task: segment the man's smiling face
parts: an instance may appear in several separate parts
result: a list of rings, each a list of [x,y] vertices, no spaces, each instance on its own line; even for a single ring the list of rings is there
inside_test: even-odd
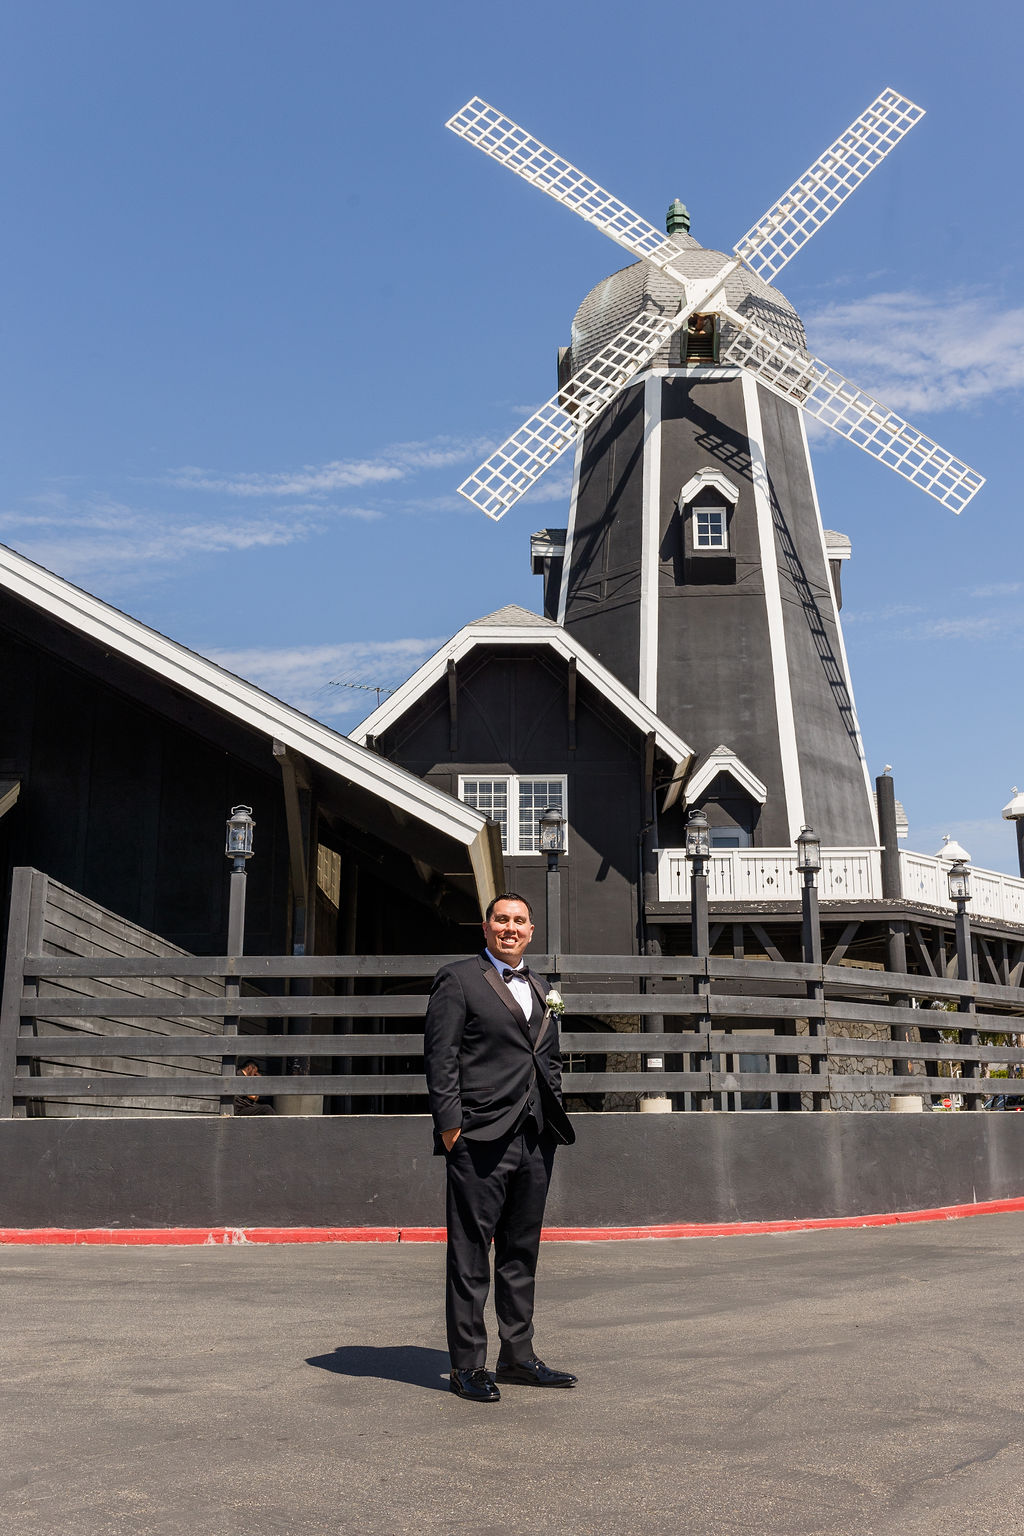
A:
[[[507,963],[513,968],[517,967],[533,936],[534,930],[527,905],[523,901],[502,899],[496,903],[490,917],[483,924],[486,945],[491,954]]]

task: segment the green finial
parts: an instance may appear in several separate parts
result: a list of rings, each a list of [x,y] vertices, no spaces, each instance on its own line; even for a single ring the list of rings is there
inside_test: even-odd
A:
[[[689,233],[690,227],[690,217],[687,208],[677,197],[669,207],[666,220],[666,229],[669,236],[678,232]]]

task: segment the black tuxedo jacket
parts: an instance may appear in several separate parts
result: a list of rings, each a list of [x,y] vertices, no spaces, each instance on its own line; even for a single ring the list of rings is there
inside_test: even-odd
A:
[[[576,1136],[562,1105],[557,1019],[544,1004],[545,989],[533,974],[528,978],[538,1002],[530,1023],[485,953],[441,968],[435,978],[425,1018],[424,1055],[429,1101],[435,1129],[435,1152],[443,1150],[439,1132],[457,1127],[470,1140],[494,1140],[512,1129],[528,1104],[536,1082],[545,1126],[556,1140],[571,1145]]]

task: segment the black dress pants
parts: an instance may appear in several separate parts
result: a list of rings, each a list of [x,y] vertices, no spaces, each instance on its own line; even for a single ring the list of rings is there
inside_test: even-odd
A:
[[[484,1312],[490,1277],[489,1250],[493,1239],[495,1254],[495,1304],[500,1340],[499,1358],[505,1361],[528,1358],[532,1353],[535,1276],[543,1214],[554,1157],[554,1142],[529,1119],[522,1129],[494,1141],[475,1141],[461,1135],[447,1157],[447,1229],[446,1310],[448,1345],[453,1369],[471,1369],[485,1366],[487,1345]]]

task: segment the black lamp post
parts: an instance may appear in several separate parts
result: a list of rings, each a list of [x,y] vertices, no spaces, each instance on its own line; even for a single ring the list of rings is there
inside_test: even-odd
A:
[[[970,921],[966,908],[971,898],[971,868],[965,860],[961,859],[952,863],[947,870],[949,897],[956,907],[956,940],[958,979],[964,981],[974,981]]]
[[[233,806],[226,828],[225,856],[231,861],[227,933],[227,955],[231,957],[242,956],[244,948],[246,881],[246,864],[253,854],[253,838],[254,824],[251,807],[246,805]],[[225,1016],[223,1031],[224,1035],[238,1035],[238,1016]],[[222,1060],[222,1077],[235,1075],[236,1058],[224,1056]],[[228,978],[225,982],[225,998],[237,998],[239,994],[239,981]],[[231,1114],[234,1100],[228,1095],[220,1097],[221,1114]]]
[[[252,806],[238,805],[233,807],[227,822],[225,854],[232,861],[229,896],[228,933],[228,955],[239,956],[243,953],[244,935],[246,880],[246,864],[253,855],[254,822],[252,816]]]
[[[971,898],[971,868],[966,860],[958,859],[947,867],[948,895],[956,907],[957,979],[963,983],[975,981],[973,959],[970,918],[967,912],[967,905]],[[979,1039],[977,1030],[966,1028],[960,1031],[960,1043],[976,1047]],[[975,1013],[974,999],[963,993],[958,1000],[958,1012],[963,1013]],[[962,1069],[964,1076],[974,1078],[980,1076],[980,1063],[975,1061],[969,1064],[965,1062]],[[979,1094],[967,1095],[966,1103],[969,1108],[979,1108],[983,1101]]]
[[[685,828],[685,855],[690,864],[691,890],[691,953],[696,957],[706,957],[709,949],[708,933],[707,860],[710,856],[710,844],[709,823],[706,813],[700,809],[693,809],[689,814]]]
[[[548,806],[541,814],[539,821],[539,850],[547,855],[546,890],[546,941],[549,954],[554,957],[560,953],[562,947],[559,855],[565,851],[565,818],[557,807]]]
[[[802,916],[802,946],[804,963],[821,964],[820,924],[816,877],[821,868],[821,843],[816,834],[805,825],[796,840],[797,868],[803,877],[801,896]]]
[[[690,864],[691,953],[695,958],[706,960],[709,953],[709,927],[707,885],[707,861],[710,856],[710,835],[708,817],[701,808],[690,810],[685,827],[685,855]],[[700,1073],[711,1072],[713,1065],[710,1053],[703,1052],[693,1057],[694,1069]],[[695,1095],[697,1108],[707,1112],[715,1107],[715,1095],[701,1090]],[[706,997],[711,985],[707,974],[699,973],[694,977],[694,993]],[[709,1025],[694,1018],[695,1027],[707,1029]]]
[[[821,867],[821,841],[811,828],[804,826],[796,840],[797,868],[803,877],[801,893],[802,928],[802,955],[804,963],[818,967],[822,962],[818,889],[816,879]],[[823,997],[823,986],[820,978],[811,978],[806,985],[809,1002],[821,1004]],[[825,1033],[825,1021],[820,1013],[809,1013],[808,1027],[812,1035],[819,1037]],[[811,1070],[821,1081],[828,1066],[824,1057],[816,1056],[812,1058]],[[811,1088],[813,1103],[820,1108],[825,1096],[821,1088]],[[787,1096],[786,1105],[793,1109],[800,1109],[801,1101],[799,1094]],[[789,1070],[796,1070],[796,1061],[786,1063]]]

